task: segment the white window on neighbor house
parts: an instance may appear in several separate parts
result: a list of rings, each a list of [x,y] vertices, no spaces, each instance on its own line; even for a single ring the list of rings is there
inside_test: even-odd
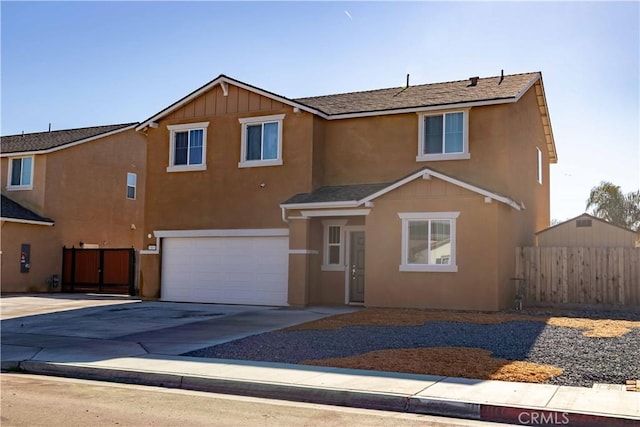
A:
[[[324,271],[344,271],[344,232],[343,228],[347,222],[346,220],[323,220],[324,236],[324,248],[323,263],[321,269]]]
[[[137,176],[135,173],[127,173],[127,199],[135,200],[136,198]]]
[[[170,134],[170,147],[168,172],[176,172],[202,170],[206,170],[206,155],[207,129],[210,122],[203,122],[178,125],[173,125],[167,126]]]
[[[416,161],[458,160],[470,158],[468,143],[468,110],[439,113],[419,113],[419,148]]]
[[[28,156],[26,157],[17,157],[9,159],[10,164],[8,172],[9,173],[7,183],[8,181],[7,190],[29,190],[33,188],[33,166],[34,160],[33,156]]]
[[[398,215],[402,221],[402,239],[400,271],[413,272],[457,272],[456,255],[456,222],[460,212],[415,212],[413,213],[399,213]]]
[[[282,165],[282,127],[285,114],[268,116],[245,118],[238,119],[242,127],[241,134],[241,158],[238,167],[249,167],[272,166]]]
[[[542,151],[538,148],[536,148],[537,152],[537,182],[542,185],[543,179],[543,162]]]

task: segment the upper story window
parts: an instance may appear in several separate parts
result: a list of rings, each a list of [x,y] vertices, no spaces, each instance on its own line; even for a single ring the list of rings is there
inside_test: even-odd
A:
[[[199,170],[206,170],[206,154],[207,128],[210,122],[202,122],[179,125],[171,125],[167,127],[170,132],[170,150],[168,172],[173,172]]]
[[[537,152],[537,182],[542,185],[543,179],[543,167],[542,163],[543,163],[542,155],[542,151],[538,148],[536,148]]]
[[[450,160],[469,159],[470,157],[468,146],[468,110],[458,111],[440,113],[419,113],[419,150],[416,160],[421,161]]]
[[[32,181],[33,183],[33,156],[26,157],[21,157],[11,158],[10,161],[8,181],[7,190],[29,190],[33,188]]]
[[[127,173],[127,199],[135,200],[136,198],[137,179],[137,175],[134,173]]]
[[[398,213],[402,221],[402,239],[400,271],[433,272],[457,272],[456,257],[456,222],[459,212],[418,212],[414,213]]]
[[[282,165],[282,124],[285,114],[277,115],[246,118],[238,119],[242,127],[241,136],[241,158],[238,167],[273,166]]]

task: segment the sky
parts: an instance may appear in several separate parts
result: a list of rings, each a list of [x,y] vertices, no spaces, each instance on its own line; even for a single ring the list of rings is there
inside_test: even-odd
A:
[[[204,2],[0,2],[1,27],[1,101],[0,130],[2,135],[46,131],[51,122],[52,130],[142,121],[221,74],[291,98],[402,86],[409,72],[412,85],[500,75],[541,70],[559,159],[551,168],[551,219],[564,220],[584,212],[590,189],[607,180],[630,192],[640,189],[640,2]]]

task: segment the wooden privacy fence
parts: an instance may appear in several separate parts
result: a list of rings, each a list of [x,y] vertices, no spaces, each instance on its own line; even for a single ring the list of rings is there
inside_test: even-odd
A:
[[[581,247],[518,247],[516,251],[516,276],[523,290],[524,304],[547,303],[625,305],[623,306],[640,306],[640,248],[603,248]]]

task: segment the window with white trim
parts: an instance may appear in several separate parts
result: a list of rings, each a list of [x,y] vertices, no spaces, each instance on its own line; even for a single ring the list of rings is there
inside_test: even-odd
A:
[[[173,125],[167,126],[170,134],[170,150],[168,172],[174,172],[198,170],[206,170],[206,155],[207,129],[210,122],[202,122],[179,125]]]
[[[244,118],[240,118],[239,121],[242,127],[241,134],[241,157],[238,167],[275,166],[282,165],[282,125],[285,114],[278,115]]]
[[[402,221],[402,242],[400,271],[417,272],[457,272],[456,255],[456,221],[460,212],[417,212],[415,213],[399,213],[398,215]]]
[[[33,188],[32,182],[33,180],[33,166],[34,160],[33,156],[29,156],[25,157],[17,157],[9,159],[10,163],[9,168],[8,182],[7,189],[12,190],[29,190]]]
[[[419,114],[419,145],[417,161],[452,160],[469,159],[470,157],[468,146],[468,110],[456,111],[440,113],[423,113]]]
[[[538,148],[536,148],[537,152],[537,182],[542,185],[543,179],[543,163],[542,165],[543,160],[542,155],[542,151]]]
[[[134,173],[127,173],[127,199],[135,200],[136,198],[137,179],[137,175]]]
[[[326,220],[322,221],[324,229],[324,252],[322,270],[327,271],[344,271],[344,231],[343,227],[347,224],[347,220]]]

